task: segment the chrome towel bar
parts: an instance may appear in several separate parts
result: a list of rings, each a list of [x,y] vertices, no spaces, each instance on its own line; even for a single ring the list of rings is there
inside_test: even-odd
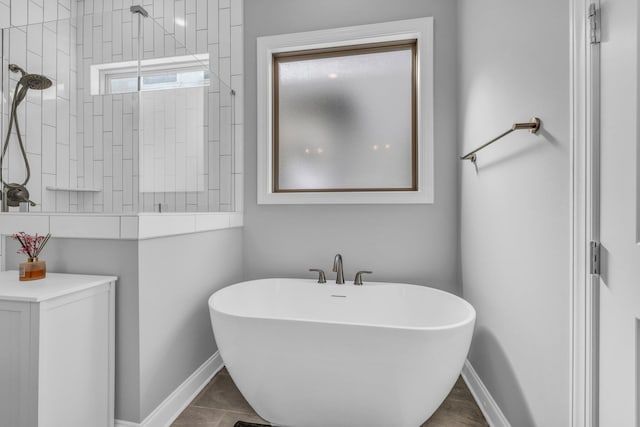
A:
[[[514,123],[510,129],[493,139],[472,151],[465,155],[459,158],[462,160],[469,160],[474,163],[475,163],[477,159],[476,154],[479,151],[507,135],[516,130],[527,129],[532,133],[537,133],[540,128],[541,124],[541,120],[537,117],[533,117],[529,122],[523,123]]]

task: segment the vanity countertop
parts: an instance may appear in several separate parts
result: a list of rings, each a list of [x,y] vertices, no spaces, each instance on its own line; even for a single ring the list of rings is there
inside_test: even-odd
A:
[[[9,301],[38,302],[44,301],[85,290],[100,285],[116,281],[118,277],[112,276],[84,275],[74,274],[47,273],[46,278],[29,281],[19,281],[18,271],[8,271],[0,272],[0,300]]]

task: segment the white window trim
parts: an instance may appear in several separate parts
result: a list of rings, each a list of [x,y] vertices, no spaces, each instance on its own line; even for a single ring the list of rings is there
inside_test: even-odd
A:
[[[136,75],[138,71],[138,60],[128,61],[90,65],[90,86],[91,95],[108,94],[112,93],[107,83],[114,77]],[[189,55],[149,59],[140,61],[140,69],[142,75],[155,71],[160,71],[171,70],[175,71],[194,70],[198,69],[209,70],[209,53],[205,54]]]
[[[257,200],[258,204],[423,204],[434,203],[434,74],[433,17],[413,19],[350,27],[263,37],[257,38],[257,101],[258,105],[257,136],[258,149]],[[274,53],[298,50],[334,47],[403,40],[417,39],[418,67],[417,79],[418,177],[418,191],[345,192],[317,192],[273,193],[272,125],[273,113],[272,108],[273,84],[272,57]]]

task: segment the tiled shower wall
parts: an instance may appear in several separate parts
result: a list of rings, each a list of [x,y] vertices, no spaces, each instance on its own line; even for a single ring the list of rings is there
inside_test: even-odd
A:
[[[18,119],[31,169],[31,177],[27,185],[33,199],[38,205],[31,209],[37,211],[55,211],[58,204],[63,212],[70,210],[69,194],[47,191],[46,186],[76,186],[76,168],[77,148],[76,131],[71,131],[76,123],[75,54],[75,27],[68,22],[63,26],[55,19],[65,19],[76,13],[76,4],[68,0],[50,1],[12,1],[10,12],[11,27],[4,32],[2,74],[2,88],[9,88],[12,93],[21,74],[9,72],[7,66],[12,62],[31,73],[44,74],[56,83],[45,91],[30,90],[26,98],[18,109]],[[10,148],[4,161],[5,175],[9,182],[24,183],[26,171],[17,144],[15,127],[11,136]],[[2,137],[4,141],[9,120],[10,93],[2,93]]]
[[[80,29],[73,24],[50,23],[10,29],[4,48],[12,63],[27,64],[27,71],[35,73],[41,72],[53,79],[56,87],[40,93],[32,92],[19,111],[33,174],[28,186],[37,205],[32,211],[55,211],[122,212],[151,211],[159,204],[170,211],[228,211],[241,209],[243,132],[242,41],[242,0],[225,1],[187,0],[144,1],[143,5],[163,28],[145,19],[143,58],[186,54],[185,50],[176,46],[175,39],[193,53],[209,53],[212,73],[219,75],[223,83],[218,85],[213,75],[205,97],[204,113],[205,139],[203,154],[206,191],[192,192],[138,193],[139,177],[137,95],[89,96],[86,71],[91,64],[133,59],[137,42],[134,18],[128,11],[130,0],[96,1],[11,0],[11,27],[71,16],[94,15],[91,19],[79,20]],[[8,159],[10,177],[14,182],[24,175],[14,149]],[[99,192],[49,191],[46,186],[99,189]],[[8,96],[3,94],[3,124],[8,123]],[[8,73],[6,60],[2,68],[3,87],[7,87]],[[225,86],[230,85],[237,94],[233,100]],[[8,0],[0,0],[0,12],[7,7]],[[230,122],[233,115],[234,127],[220,125]],[[0,26],[4,15],[0,13]],[[235,144],[230,143],[233,134]]]

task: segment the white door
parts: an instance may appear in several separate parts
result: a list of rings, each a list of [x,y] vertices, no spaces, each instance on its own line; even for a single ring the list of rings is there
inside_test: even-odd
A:
[[[600,50],[601,65],[600,70],[600,213],[599,217],[602,267],[599,283],[600,304],[599,383],[599,411],[600,427],[640,426],[639,411],[640,363],[638,359],[640,352],[640,194],[639,103],[639,38],[638,33],[639,9],[638,0],[601,0],[602,28]]]

